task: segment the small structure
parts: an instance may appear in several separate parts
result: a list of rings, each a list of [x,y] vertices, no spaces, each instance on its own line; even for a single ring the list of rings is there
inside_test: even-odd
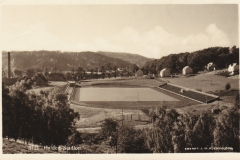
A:
[[[63,73],[51,73],[50,71],[48,78],[49,81],[65,81],[65,78]]]
[[[215,64],[212,63],[214,62],[209,62],[211,63],[208,63],[206,67],[208,71],[212,71],[215,70]]]
[[[75,81],[70,81],[68,82],[70,87],[74,87],[76,83]]]
[[[135,74],[135,77],[143,77],[143,72],[140,68]]]
[[[239,65],[236,64],[238,63],[233,63],[232,65],[230,64],[228,68],[228,72],[230,72],[230,75],[233,75],[239,72]]]
[[[188,66],[185,66],[182,71],[183,75],[192,74],[192,68]]]
[[[160,77],[169,77],[170,75],[170,70],[166,68],[165,68],[161,70],[160,73]]]

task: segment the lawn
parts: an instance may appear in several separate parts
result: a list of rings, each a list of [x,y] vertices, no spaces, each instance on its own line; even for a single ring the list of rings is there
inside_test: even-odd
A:
[[[150,88],[123,88],[114,88],[112,87],[100,88],[94,87],[96,88],[76,88],[75,102],[76,101],[119,101],[126,102],[153,101],[179,101],[179,100],[163,93],[152,89]]]
[[[214,70],[213,72],[198,74],[196,76],[184,77],[166,78],[162,78],[162,80],[165,80],[170,82],[171,83],[181,86],[194,89],[199,89],[205,92],[213,92],[217,90],[225,90],[225,87],[226,83],[230,83],[231,87],[231,89],[234,89],[239,90],[239,79],[217,75],[214,74]]]

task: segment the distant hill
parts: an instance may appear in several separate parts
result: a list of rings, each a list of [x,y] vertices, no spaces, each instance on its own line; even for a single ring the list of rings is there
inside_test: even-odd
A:
[[[133,64],[135,64],[139,66],[143,66],[148,62],[154,60],[153,58],[149,58],[136,54],[125,53],[113,52],[108,52],[98,51],[100,52],[96,52],[101,54],[103,55],[115,58],[118,58],[124,60]]]
[[[112,66],[123,67],[127,67],[135,63],[135,64],[140,65],[145,64],[148,58],[138,55],[134,55],[123,53],[98,52],[69,52],[51,51],[47,51],[41,50],[43,51],[11,51],[11,67],[23,70],[29,68],[41,68],[45,67],[52,68],[56,67],[58,69],[63,71],[70,70],[79,66],[85,69],[89,69],[98,67],[99,68],[107,63],[111,63]],[[7,70],[7,52],[3,51],[2,54],[2,67]]]

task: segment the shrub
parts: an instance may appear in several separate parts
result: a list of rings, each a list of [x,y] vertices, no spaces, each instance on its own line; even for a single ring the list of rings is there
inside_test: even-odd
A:
[[[228,82],[225,86],[225,90],[229,90],[231,86]]]

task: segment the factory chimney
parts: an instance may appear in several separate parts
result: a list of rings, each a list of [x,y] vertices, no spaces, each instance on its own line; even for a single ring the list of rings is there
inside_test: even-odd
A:
[[[10,52],[8,52],[8,78],[11,78],[11,70],[10,57]]]

